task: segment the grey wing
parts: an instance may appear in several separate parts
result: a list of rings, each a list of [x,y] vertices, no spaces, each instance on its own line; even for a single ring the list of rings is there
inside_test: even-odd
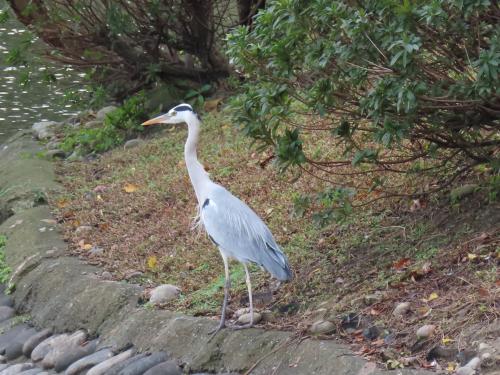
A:
[[[280,280],[289,280],[292,276],[287,258],[276,243],[270,231],[265,224],[254,211],[224,188],[217,186],[209,195],[202,204],[200,215],[205,228],[212,241],[227,255],[233,257],[242,262],[253,262],[263,267],[275,277]]]

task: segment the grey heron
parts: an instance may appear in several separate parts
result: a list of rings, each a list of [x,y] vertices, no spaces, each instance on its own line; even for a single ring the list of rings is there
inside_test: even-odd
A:
[[[238,329],[251,327],[254,323],[254,317],[251,282],[247,264],[252,263],[259,265],[280,281],[286,281],[292,279],[292,273],[287,258],[278,245],[269,229],[261,219],[252,209],[222,186],[213,182],[197,158],[197,146],[200,130],[201,121],[199,117],[189,104],[179,104],[164,114],[143,123],[144,126],[161,123],[168,124],[186,123],[188,128],[188,136],[185,144],[184,155],[188,173],[198,201],[199,218],[212,242],[217,246],[223,259],[225,272],[224,295],[220,324],[213,334],[215,334],[226,326],[226,311],[230,286],[229,259],[235,259],[243,264],[246,276],[246,283],[248,290],[250,310],[250,323],[232,328]]]

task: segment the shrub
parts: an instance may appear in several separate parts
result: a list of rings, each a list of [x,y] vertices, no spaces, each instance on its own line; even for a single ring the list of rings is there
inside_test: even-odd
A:
[[[143,127],[140,124],[148,117],[144,108],[145,102],[145,97],[142,92],[125,101],[121,107],[110,113],[106,117],[102,126],[97,128],[84,129],[79,129],[75,131],[70,130],[62,144],[62,149],[67,152],[71,151],[78,147],[80,148],[80,152],[87,154],[93,152],[104,152],[122,143],[126,139],[135,134],[142,131]]]
[[[228,36],[228,52],[231,59],[244,75],[245,81],[241,94],[234,99],[235,117],[245,133],[267,147],[272,148],[280,165],[286,167],[295,166],[334,185],[355,187],[368,200],[392,196],[415,197],[444,188],[480,163],[495,171],[499,170],[500,120],[500,29],[498,22],[498,3],[482,0],[365,1],[359,2],[316,0],[306,2],[293,0],[267,1],[267,7],[255,17],[252,30],[242,26]],[[414,180],[406,186],[398,185],[390,175],[404,175]],[[369,183],[357,181],[356,176],[367,175]],[[343,153],[334,152],[339,146]],[[327,147],[316,150],[319,144]]]

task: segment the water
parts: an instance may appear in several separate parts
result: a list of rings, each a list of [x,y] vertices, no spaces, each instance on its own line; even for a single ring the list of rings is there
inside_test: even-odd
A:
[[[0,25],[0,144],[18,130],[28,128],[35,122],[45,120],[60,121],[76,113],[76,107],[63,103],[62,98],[67,87],[72,87],[83,91],[82,74],[75,71],[68,67],[58,66],[48,63],[51,68],[57,68],[57,82],[49,85],[44,82],[42,78],[46,65],[36,66],[32,68],[33,75],[31,84],[25,87],[20,86],[16,78],[25,68],[21,66],[11,66],[6,61],[6,57],[10,48],[19,44],[26,32],[25,27],[12,16],[6,23]],[[0,0],[0,9],[8,9],[5,0]],[[38,41],[40,47],[44,46]]]

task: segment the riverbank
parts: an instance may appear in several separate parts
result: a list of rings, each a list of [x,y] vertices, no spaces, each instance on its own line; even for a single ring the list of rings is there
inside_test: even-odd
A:
[[[84,328],[91,337],[100,336],[103,346],[122,348],[132,344],[140,350],[162,350],[182,362],[186,372],[205,371],[215,372],[226,371],[244,372],[252,369],[251,374],[332,374],[383,374],[384,372],[361,358],[352,355],[346,347],[331,340],[317,340],[291,333],[256,329],[240,331],[223,331],[212,341],[208,343],[208,332],[216,326],[217,322],[211,319],[191,317],[182,314],[161,310],[151,309],[140,304],[142,290],[140,286],[125,282],[102,280],[102,269],[85,263],[68,253],[67,244],[63,241],[44,197],[51,191],[61,189],[54,181],[53,167],[50,162],[37,157],[42,148],[32,139],[30,134],[20,133],[2,147],[0,154],[0,175],[8,177],[1,182],[1,197],[3,217],[0,230],[7,238],[5,250],[6,262],[12,270],[13,299],[17,310],[26,315],[35,327],[52,328],[56,332],[73,331]],[[400,374],[426,374],[420,371],[401,370]]]

